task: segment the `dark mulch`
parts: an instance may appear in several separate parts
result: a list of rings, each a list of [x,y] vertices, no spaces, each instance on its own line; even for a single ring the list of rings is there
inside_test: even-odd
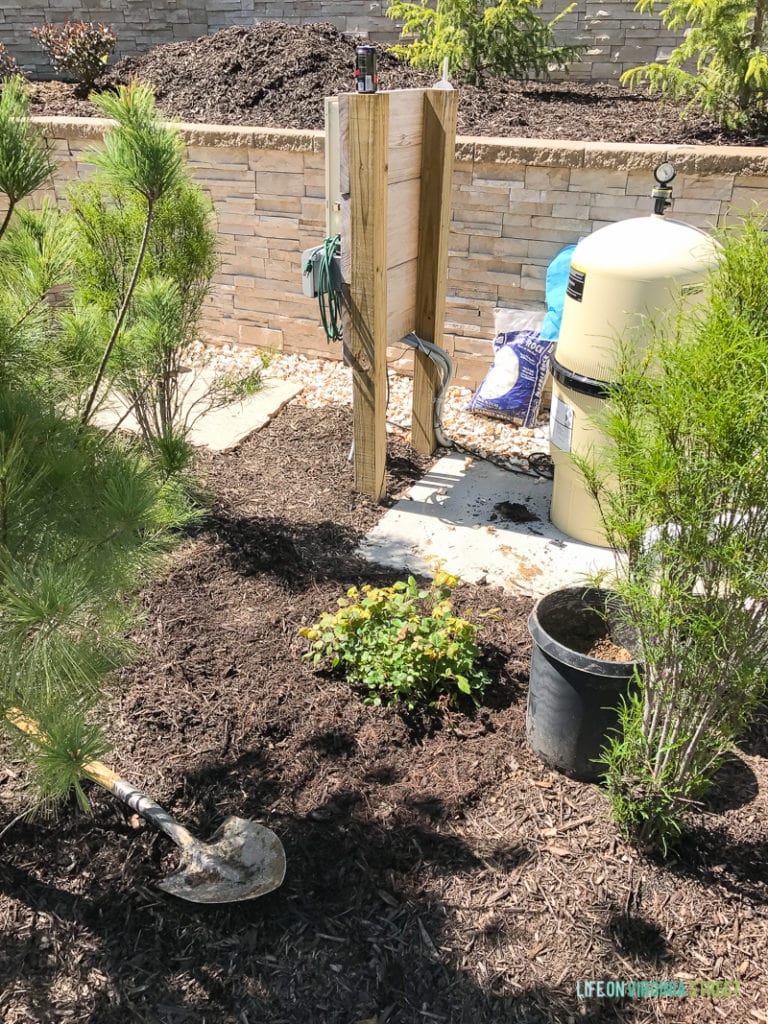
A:
[[[368,708],[340,681],[313,673],[296,630],[330,607],[349,584],[393,578],[360,562],[354,552],[361,534],[379,518],[383,509],[354,494],[347,456],[351,433],[349,411],[289,409],[231,454],[211,456],[202,465],[216,500],[209,524],[175,556],[166,576],[145,594],[140,660],[126,672],[113,723],[118,767],[204,836],[229,812],[268,822],[285,844],[289,869],[283,887],[259,901],[216,909],[175,902],[154,887],[174,859],[170,843],[97,790],[93,819],[67,806],[57,821],[18,822],[3,838],[0,877],[0,1018],[6,1024],[68,1020],[98,1024],[394,1024],[536,1022],[766,1020],[768,729],[761,720],[723,777],[678,859],[665,867],[644,861],[618,841],[599,790],[550,773],[530,754],[525,742],[528,600],[485,587],[460,587],[462,610],[501,609],[485,630],[485,657],[498,682],[485,705],[470,714],[403,716],[394,710]],[[574,985],[583,978],[653,978],[670,976],[741,979],[742,994],[737,1001],[578,1001]],[[397,438],[391,444],[390,487],[396,491],[418,476],[425,465]],[[15,777],[7,772],[0,791],[0,831],[11,818]]]
[[[160,106],[167,115],[193,122],[318,129],[324,127],[324,98],[353,89],[354,42],[329,25],[290,26],[276,22],[266,22],[250,28],[228,28],[198,40],[159,46],[140,56],[123,58],[112,70],[105,82],[127,82],[133,75],[153,84]],[[768,139],[766,128],[743,131],[724,131],[711,118],[692,112],[684,120],[676,106],[664,106],[644,93],[624,91],[616,85],[527,83],[489,79],[483,88],[461,86],[458,133],[468,135],[675,144],[722,144],[765,145]],[[96,112],[90,102],[75,98],[71,84],[33,83],[35,113],[89,116]],[[421,87],[434,83],[436,74],[411,69],[379,46],[379,70],[382,89]]]

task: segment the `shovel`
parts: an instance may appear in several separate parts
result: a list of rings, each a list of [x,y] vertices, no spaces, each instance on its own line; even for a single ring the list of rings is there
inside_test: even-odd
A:
[[[107,766],[97,761],[88,761],[82,765],[83,773],[123,802],[166,834],[181,850],[180,867],[157,885],[163,891],[192,902],[213,904],[234,902],[257,898],[278,888],[284,879],[286,865],[284,848],[278,836],[268,828],[250,820],[234,816],[227,817],[209,843],[201,842],[157,803],[124,780]],[[37,723],[14,707],[5,712],[7,720],[22,732],[42,742],[46,740]]]

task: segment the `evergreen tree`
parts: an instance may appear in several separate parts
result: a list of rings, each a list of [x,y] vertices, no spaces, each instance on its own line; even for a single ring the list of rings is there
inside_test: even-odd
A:
[[[685,101],[713,114],[727,127],[736,127],[752,120],[765,120],[768,110],[768,25],[766,21],[766,0],[669,0],[661,10],[662,23],[671,30],[684,33],[683,41],[664,62],[658,61],[629,70],[622,76],[621,83],[631,85],[647,81],[651,92],[658,92],[674,101]],[[643,13],[655,14],[659,5],[653,0],[639,0],[635,9]]]
[[[517,79],[546,76],[553,67],[560,67],[579,58],[580,46],[555,44],[553,26],[575,7],[574,2],[550,22],[543,21],[534,11],[541,6],[541,0],[439,0],[435,4],[427,0],[392,0],[387,10],[387,16],[403,22],[402,37],[413,37],[410,42],[393,47],[393,51],[416,67],[439,68],[447,57],[451,73],[469,84],[478,85],[485,74],[510,76]]]
[[[0,484],[0,722],[16,741],[41,798],[60,798],[74,785],[83,804],[87,803],[79,784],[82,762],[103,753],[107,741],[96,716],[110,672],[131,652],[127,634],[134,619],[136,589],[170,543],[171,529],[183,522],[186,514],[175,481],[162,478],[140,449],[89,427],[73,412],[84,382],[66,363],[73,354],[58,347],[60,313],[51,299],[51,289],[70,279],[74,245],[65,219],[45,204],[38,212],[18,207],[53,171],[42,134],[29,123],[27,98],[21,80],[10,80],[0,95],[0,190],[8,205],[0,231]],[[140,193],[146,204],[148,221],[163,192],[177,181],[181,153],[175,136],[163,136],[146,89],[134,86],[111,99],[111,111],[119,122],[94,160],[115,186]],[[39,722],[45,741],[22,737],[11,724],[17,710]],[[111,325],[108,358],[120,329],[120,310]]]
[[[61,319],[60,341],[70,371],[76,375],[72,389],[82,395],[81,418],[88,423],[110,392],[119,392],[124,414],[133,413],[148,451],[164,472],[171,474],[187,468],[193,457],[188,435],[194,420],[206,410],[252,392],[259,384],[258,371],[240,379],[223,377],[203,387],[192,401],[187,392],[197,377],[184,366],[189,345],[196,337],[199,318],[217,262],[212,205],[180,162],[181,140],[177,128],[159,122],[151,92],[145,86],[133,85],[117,94],[99,97],[98,104],[117,121],[117,127],[107,134],[104,151],[90,154],[100,172],[90,180],[76,184],[69,192],[75,270],[72,305]]]

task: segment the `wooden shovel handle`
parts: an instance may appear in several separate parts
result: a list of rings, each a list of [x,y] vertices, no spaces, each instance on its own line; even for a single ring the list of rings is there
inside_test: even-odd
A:
[[[38,740],[41,744],[48,744],[48,739],[40,728],[39,723],[27,716],[18,708],[12,707],[6,711],[6,719],[16,728],[23,733]],[[83,773],[109,791],[113,793],[115,784],[119,782],[120,778],[112,769],[100,762],[91,760],[82,764]]]
[[[153,800],[124,780],[110,768],[99,761],[89,760],[80,765],[84,774],[162,830],[180,847],[187,848],[197,843],[194,837],[163,808]],[[5,716],[8,722],[24,734],[33,738],[42,744],[47,744],[49,740],[36,721],[23,713],[19,708],[11,707],[6,712]]]

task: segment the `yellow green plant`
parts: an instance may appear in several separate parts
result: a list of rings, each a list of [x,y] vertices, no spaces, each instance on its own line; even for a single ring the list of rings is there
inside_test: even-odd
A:
[[[457,577],[439,570],[428,588],[422,588],[413,576],[387,587],[352,587],[338,602],[338,611],[324,613],[316,623],[299,631],[312,644],[306,656],[317,667],[324,665],[343,673],[347,681],[365,691],[365,702],[377,705],[397,702],[410,709],[422,705],[455,704],[462,694],[478,699],[490,681],[486,672],[478,664],[480,651],[476,641],[480,625],[454,614],[452,594],[459,581]]]

